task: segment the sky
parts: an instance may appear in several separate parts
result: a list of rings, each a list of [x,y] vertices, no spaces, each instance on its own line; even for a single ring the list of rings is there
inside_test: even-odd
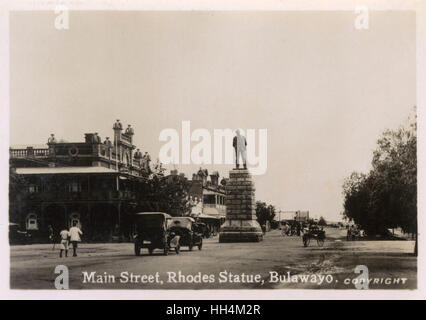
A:
[[[180,132],[182,121],[191,120],[191,129],[204,128],[213,133],[213,129],[268,129],[267,172],[255,177],[256,199],[270,203],[283,210],[309,210],[312,217],[324,216],[327,220],[338,221],[343,210],[342,183],[354,171],[369,171],[377,139],[385,129],[396,128],[405,122],[416,103],[415,13],[406,11],[370,12],[368,30],[354,29],[354,11],[242,12],[85,12],[81,11],[69,12],[69,30],[58,30],[54,28],[55,12],[21,12],[10,13],[10,145],[44,144],[52,132],[58,138],[73,142],[84,141],[84,133],[98,132],[102,138],[112,135],[112,126],[117,118],[126,126],[131,124],[135,131],[134,144],[155,159],[164,142],[159,141],[160,131],[171,127]],[[204,165],[209,171],[216,170],[223,176],[228,176],[231,165]],[[200,167],[194,164],[176,166],[189,177]]]

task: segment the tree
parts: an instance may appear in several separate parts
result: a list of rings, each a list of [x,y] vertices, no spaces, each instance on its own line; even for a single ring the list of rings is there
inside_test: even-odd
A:
[[[256,204],[256,214],[258,222],[262,225],[266,223],[267,221],[271,222],[274,218],[276,209],[273,205],[267,205],[266,202],[257,201]]]
[[[376,149],[373,153],[372,168],[368,174],[354,172],[345,181],[343,186],[344,202],[344,214],[347,219],[352,220],[366,230],[367,234],[384,234],[387,228],[401,227],[404,232],[417,234],[417,129],[415,115],[414,119],[409,121],[408,126],[402,126],[396,130],[386,130],[378,140]]]
[[[191,207],[188,196],[189,184],[188,180],[184,177],[179,175],[170,175],[166,177],[159,175],[154,175],[142,184],[139,190],[139,209],[143,211],[160,211],[165,212],[173,216],[183,216],[189,214]]]
[[[321,216],[318,222],[318,225],[322,226],[326,226],[327,224],[327,223],[324,217]]]

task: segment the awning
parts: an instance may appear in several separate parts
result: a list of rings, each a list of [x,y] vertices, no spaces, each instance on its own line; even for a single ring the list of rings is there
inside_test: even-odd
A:
[[[103,167],[32,167],[30,168],[16,168],[16,173],[24,175],[45,174],[77,174],[106,173],[119,173],[115,170]]]

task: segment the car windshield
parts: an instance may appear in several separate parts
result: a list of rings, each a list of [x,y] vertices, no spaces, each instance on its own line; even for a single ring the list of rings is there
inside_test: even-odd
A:
[[[192,221],[189,219],[177,218],[173,218],[172,220],[171,227],[180,227],[184,228],[191,229]]]

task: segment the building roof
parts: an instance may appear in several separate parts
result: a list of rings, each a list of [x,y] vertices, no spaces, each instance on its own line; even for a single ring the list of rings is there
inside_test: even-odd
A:
[[[25,175],[36,174],[76,174],[83,173],[81,174],[100,173],[119,173],[115,170],[103,167],[28,167],[26,168],[16,168],[16,173]]]

